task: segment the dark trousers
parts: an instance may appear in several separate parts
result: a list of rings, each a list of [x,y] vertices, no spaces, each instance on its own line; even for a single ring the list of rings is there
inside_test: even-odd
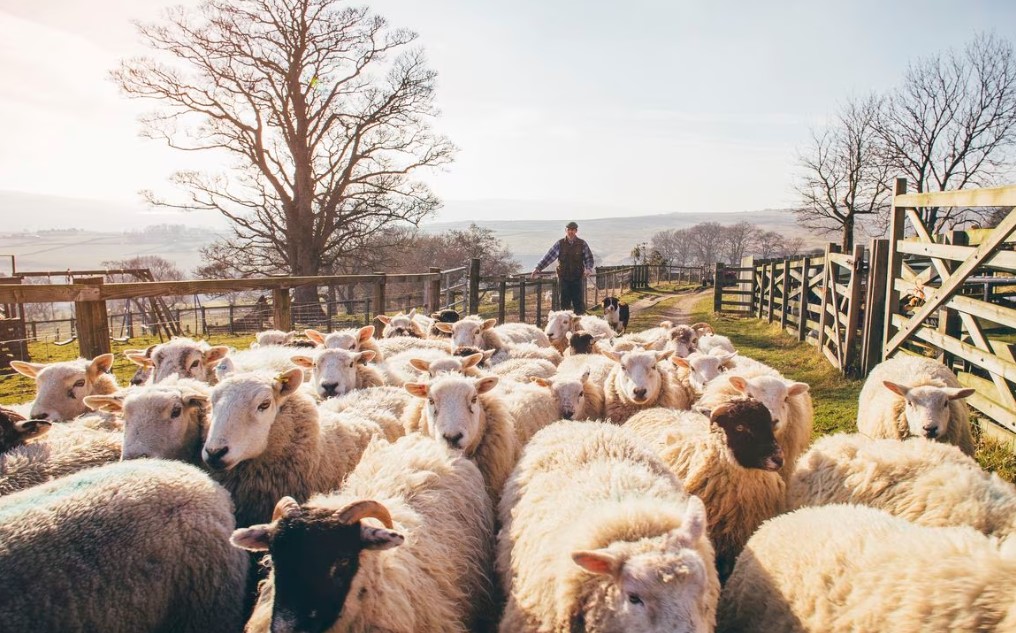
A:
[[[585,314],[584,279],[580,279],[571,281],[559,278],[561,310],[565,310],[572,309],[576,315],[580,315]]]

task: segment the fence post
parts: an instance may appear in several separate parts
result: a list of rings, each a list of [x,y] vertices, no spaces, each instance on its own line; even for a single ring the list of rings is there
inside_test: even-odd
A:
[[[807,335],[807,327],[808,317],[810,313],[808,300],[810,296],[810,280],[809,276],[811,265],[811,258],[807,256],[803,258],[802,267],[802,283],[800,292],[799,305],[798,341],[805,342]]]
[[[758,275],[758,299],[756,309],[755,318],[761,319],[765,310],[765,294],[768,288],[766,276],[767,263],[764,259],[763,263],[757,263],[753,272],[753,278]]]
[[[386,281],[387,275],[383,272],[375,272],[374,274],[378,276],[374,285],[373,308],[370,313],[373,321],[377,321],[376,316],[385,314],[386,302]],[[376,334],[379,335],[383,328],[379,321],[375,323],[376,329]]]
[[[865,320],[862,345],[862,375],[866,375],[881,361],[883,341],[883,329],[884,325],[882,313],[886,303],[885,299],[886,285],[883,281],[887,274],[889,247],[888,239],[873,239],[871,243],[867,284],[867,296],[865,300]]]
[[[468,294],[469,300],[468,306],[469,314],[477,314],[479,310],[480,265],[480,258],[471,258],[470,263]]]
[[[228,309],[228,322],[229,320],[228,330],[230,335],[235,335],[234,326],[234,305],[231,299]]]
[[[89,359],[111,352],[108,317],[105,300],[100,299],[96,301],[78,301],[74,302],[77,325],[77,331],[80,353],[83,358]],[[83,284],[97,286],[103,286],[104,277],[74,279],[75,284]]]
[[[536,303],[535,324],[538,328],[541,323],[543,309],[542,280],[538,278],[536,282]]]
[[[506,277],[502,276],[500,279],[498,286],[499,297],[498,302],[498,319],[499,323],[506,323],[506,300],[507,284]]]
[[[429,302],[428,308],[431,313],[440,311],[441,291],[441,267],[429,267],[429,273],[438,273],[437,277],[429,281],[427,288],[429,288],[428,295]]]
[[[819,320],[818,347],[819,351],[823,352],[824,345],[827,337],[826,332],[826,324],[828,320],[827,313],[830,284],[835,283],[835,274],[829,258],[829,254],[838,252],[839,248],[837,244],[828,242],[825,252],[823,263],[823,280],[822,284]]]
[[[894,333],[893,316],[899,313],[900,293],[895,287],[895,280],[902,274],[902,256],[897,249],[897,242],[904,238],[905,222],[905,209],[895,205],[895,196],[907,194],[907,178],[897,178],[895,182],[894,196],[891,209],[891,221],[889,235],[889,247],[887,269],[883,328],[880,355],[880,361],[884,360],[885,350]]]
[[[526,313],[526,281],[524,276],[519,276],[519,290],[518,303],[519,323],[526,323],[527,314]]]
[[[844,343],[845,347],[844,354],[844,367],[840,369],[846,375],[858,375],[859,367],[858,330],[860,323],[860,310],[862,298],[862,287],[861,283],[865,250],[863,245],[855,245],[853,252],[853,265],[850,278],[849,293],[849,300],[847,312],[847,329]]]
[[[714,281],[714,312],[718,313],[722,312],[722,281],[725,275],[723,263],[717,262],[715,264]]]
[[[290,331],[292,327],[291,294],[288,288],[278,288],[273,290],[273,321],[276,329],[286,332]]]
[[[944,307],[938,311],[938,331],[944,335],[958,340],[961,335],[961,320],[959,314],[956,310]],[[966,246],[968,243],[966,231],[952,231],[941,236],[945,244]],[[956,357],[944,350],[939,353],[937,359],[951,369]],[[947,270],[951,273],[960,265],[956,261],[946,260],[945,265]]]
[[[786,331],[788,324],[788,312],[791,286],[791,274],[790,257],[785,257],[783,264],[783,282],[781,294],[781,313],[780,326],[782,331]]]
[[[769,263],[769,292],[767,312],[767,319],[768,323],[772,323],[774,319],[775,292],[776,288],[776,279],[777,261],[774,260]]]

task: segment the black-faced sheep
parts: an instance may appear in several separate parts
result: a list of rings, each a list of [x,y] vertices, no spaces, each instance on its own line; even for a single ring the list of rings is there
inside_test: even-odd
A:
[[[243,548],[271,553],[273,573],[261,588],[261,596],[247,629],[249,633],[304,631],[384,631],[392,633],[468,633],[490,608],[490,581],[493,514],[482,477],[473,463],[426,437],[413,434],[391,445],[372,444],[338,492],[315,496],[302,506],[289,497],[278,502],[272,523],[235,531],[231,541]]]
[[[29,420],[19,413],[11,409],[0,407],[0,453],[4,453],[10,449],[19,446],[48,432],[52,423],[46,420]]]

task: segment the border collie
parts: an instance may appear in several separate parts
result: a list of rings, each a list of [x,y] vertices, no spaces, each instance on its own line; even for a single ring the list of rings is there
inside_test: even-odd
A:
[[[616,332],[622,335],[628,326],[629,316],[629,305],[620,301],[617,297],[610,296],[603,299],[603,304],[604,318]]]

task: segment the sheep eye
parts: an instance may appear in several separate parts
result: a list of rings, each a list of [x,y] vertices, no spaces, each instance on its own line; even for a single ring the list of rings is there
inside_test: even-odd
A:
[[[643,603],[642,599],[637,595],[633,593],[630,593],[626,596],[630,604],[637,605],[642,605]]]
[[[743,425],[737,425],[736,427],[736,431],[740,433],[744,433],[746,431],[746,427]]]
[[[914,404],[910,401],[907,401],[906,404],[907,407],[912,407],[913,405]]]
[[[948,408],[949,404],[949,402],[947,399],[945,402],[944,400],[942,407],[943,409]]]
[[[270,406],[271,405],[271,401],[270,400],[266,400],[259,405],[257,409],[260,412],[266,411]]]
[[[85,379],[80,379],[74,383],[73,388],[79,388],[84,387],[86,382]]]
[[[177,418],[181,415],[182,411],[182,409],[181,405],[177,404],[172,409],[170,417],[173,418]]]
[[[582,391],[580,391],[578,395],[579,398],[584,397],[584,392]]]
[[[191,369],[195,369],[198,367],[199,363],[199,361],[197,360],[195,360],[191,363],[190,368]]]
[[[475,405],[478,401],[478,397],[474,395],[471,399],[471,403]]]
[[[355,360],[354,362],[350,362],[349,367],[352,368],[353,368],[355,364]]]
[[[428,401],[429,405],[434,406],[436,404],[434,399],[433,398],[429,398]]]

